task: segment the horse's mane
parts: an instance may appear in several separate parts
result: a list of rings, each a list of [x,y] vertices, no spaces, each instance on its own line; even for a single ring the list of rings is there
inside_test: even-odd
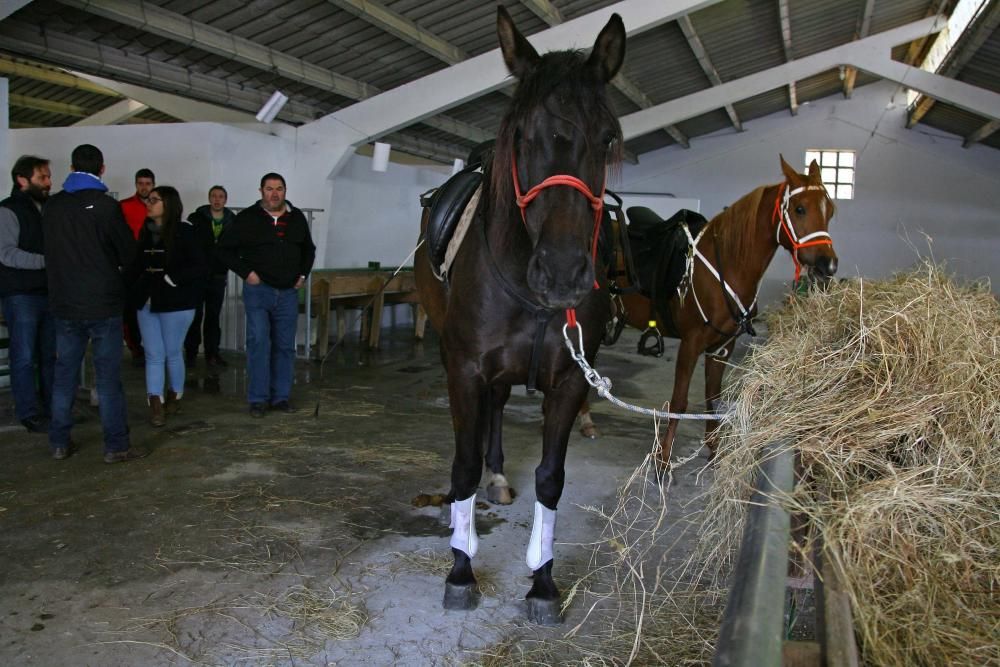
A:
[[[720,256],[726,256],[729,263],[740,263],[751,255],[754,246],[752,242],[756,231],[756,218],[763,194],[768,186],[761,186],[741,198],[711,219],[707,231],[714,237]]]
[[[592,136],[592,128],[606,126],[610,127],[615,136],[607,167],[613,176],[620,168],[623,141],[619,122],[608,104],[604,86],[587,65],[583,53],[577,50],[547,52],[526,77],[520,80],[508,111],[502,120],[498,133],[490,177],[491,195],[488,199],[492,208],[492,213],[502,218],[509,216],[515,204],[511,171],[511,163],[519,129],[526,124],[533,110],[547,101],[558,87],[560,100],[577,108],[582,124],[579,130],[588,143],[588,152],[603,151],[602,137]]]

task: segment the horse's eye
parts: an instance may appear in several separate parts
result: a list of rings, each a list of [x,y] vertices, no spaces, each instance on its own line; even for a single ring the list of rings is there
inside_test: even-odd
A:
[[[603,141],[606,147],[610,147],[615,140],[615,135],[609,132],[604,136]]]
[[[796,214],[800,215],[804,215],[806,212],[805,207],[801,206],[803,205],[798,205],[795,210]]]

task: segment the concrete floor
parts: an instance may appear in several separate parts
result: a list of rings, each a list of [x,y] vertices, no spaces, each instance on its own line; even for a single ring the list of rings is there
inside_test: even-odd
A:
[[[415,495],[447,493],[453,438],[436,338],[415,344],[410,329],[384,331],[382,350],[368,354],[350,339],[330,356],[321,379],[318,364],[299,363],[293,401],[301,412],[252,420],[245,412],[243,359],[229,354],[230,368],[217,377],[207,374],[202,360],[190,371],[182,411],[159,430],[147,425],[142,369],[124,367],[133,443],[151,449],[149,458],[113,467],[102,463],[97,411],[80,401],[81,422],[73,431],[80,452],[62,463],[49,458],[46,437],[27,434],[10,416],[10,392],[0,396],[0,526],[0,665],[443,665],[479,661],[478,652],[521,631],[556,638],[584,617],[584,603],[570,603],[563,629],[525,628],[523,597],[531,584],[524,558],[534,501],[533,471],[540,454],[540,400],[513,395],[504,419],[507,475],[519,494],[511,506],[485,506],[477,514],[481,550],[474,563],[484,593],[476,611],[447,613],[440,607],[449,556],[447,530],[436,507],[414,507]],[[602,521],[581,506],[614,506],[616,489],[652,447],[653,423],[595,400],[594,413],[602,437],[590,441],[573,432],[557,534],[555,576],[563,591],[586,570]],[[602,349],[596,367],[614,379],[615,395],[653,407],[669,396],[674,344],[668,344],[665,361],[636,355],[637,332],[627,332],[615,347]],[[703,458],[681,468],[670,491],[675,512],[704,489]],[[684,423],[674,456],[684,457],[699,448],[700,425]],[[692,409],[701,407],[703,373],[697,371],[692,390]],[[676,543],[671,560],[684,558],[692,536]],[[330,609],[355,610],[354,619]],[[340,631],[353,638],[332,639]]]

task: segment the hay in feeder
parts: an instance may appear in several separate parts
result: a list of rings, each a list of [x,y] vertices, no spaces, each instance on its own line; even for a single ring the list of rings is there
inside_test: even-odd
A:
[[[1000,339],[1000,307],[986,284],[958,285],[937,265],[927,263],[886,281],[850,280],[795,300],[768,317],[769,339],[750,353],[725,396],[736,411],[720,444],[713,495],[706,513],[704,545],[717,545],[706,562],[730,564],[742,531],[745,505],[750,486],[748,474],[764,444],[783,441],[800,452],[802,477],[791,497],[779,500],[793,511],[805,514],[812,526],[811,540],[821,536],[851,600],[863,661],[875,665],[1000,665]],[[807,558],[814,553],[809,541],[801,551]],[[725,567],[712,574],[725,577]]]

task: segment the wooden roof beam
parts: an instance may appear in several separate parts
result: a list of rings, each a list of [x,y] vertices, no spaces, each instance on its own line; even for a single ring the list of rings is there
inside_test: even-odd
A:
[[[982,11],[967,27],[961,38],[957,41],[953,50],[937,70],[937,74],[954,79],[985,42],[1000,26],[1000,2],[993,0]],[[911,129],[933,108],[936,99],[925,95],[919,95],[911,107],[907,120],[906,126]],[[945,39],[943,32],[937,39]]]
[[[788,0],[779,0],[779,16],[781,27],[783,49],[786,63],[794,59],[793,52]],[[792,116],[797,115],[798,109],[796,82],[791,80],[788,84],[789,109]]]
[[[859,28],[856,32],[856,39],[863,39],[869,35],[875,0],[866,0]],[[845,98],[851,98],[856,81],[857,71],[855,67],[849,66],[845,68],[843,84],[843,94]]]
[[[706,75],[713,86],[719,86],[723,83],[716,70],[704,46],[700,40],[688,15],[678,17],[678,23],[689,45]],[[732,124],[737,131],[743,131],[742,124],[732,104],[727,102],[723,106]]]
[[[379,89],[368,84],[330,71],[320,66],[235,35],[141,0],[58,0],[62,3],[123,24],[269,72],[279,76],[354,100],[362,100],[381,93]],[[428,125],[475,143],[492,138],[491,134],[477,127],[459,120],[439,116],[423,121]]]

